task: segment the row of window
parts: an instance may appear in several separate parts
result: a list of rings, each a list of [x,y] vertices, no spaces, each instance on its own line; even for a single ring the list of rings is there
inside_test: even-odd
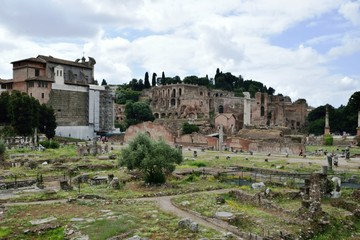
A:
[[[37,87],[42,88],[48,88],[48,82],[38,81],[37,83]],[[30,88],[31,88],[35,86],[36,85],[36,81],[32,81],[27,83],[29,89]]]
[[[44,93],[41,93],[41,98],[44,99],[45,95]],[[33,97],[32,93],[30,93],[30,96]]]

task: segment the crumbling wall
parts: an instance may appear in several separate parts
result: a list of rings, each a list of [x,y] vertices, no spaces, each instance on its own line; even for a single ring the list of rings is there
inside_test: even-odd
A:
[[[139,124],[131,126],[126,130],[124,139],[126,143],[127,142],[131,141],[138,133],[144,133],[149,135],[151,139],[156,140],[156,141],[162,139],[167,143],[170,144],[174,144],[175,138],[175,137],[168,129],[161,125],[148,121],[148,122],[139,123]]]

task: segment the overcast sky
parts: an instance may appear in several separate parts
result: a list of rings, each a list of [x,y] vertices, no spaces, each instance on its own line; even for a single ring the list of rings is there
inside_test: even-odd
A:
[[[163,70],[167,77],[179,76],[183,78],[190,75],[214,77],[216,69],[261,82],[268,87],[273,87],[279,93],[290,96],[293,102],[299,98],[305,98],[311,106],[317,107],[328,103],[336,107],[347,104],[349,97],[356,91],[360,91],[360,0],[196,0],[30,0],[2,0],[0,11],[0,78],[7,79],[12,78],[12,67],[10,62],[39,55],[48,55],[69,60],[90,56],[96,58],[95,78],[100,81],[105,78],[109,84],[128,83],[132,78],[143,79],[147,70],[151,76],[154,71],[160,77]]]

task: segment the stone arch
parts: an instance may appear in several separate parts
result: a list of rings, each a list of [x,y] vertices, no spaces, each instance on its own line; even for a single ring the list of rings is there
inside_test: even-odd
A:
[[[159,113],[154,113],[154,117],[157,118],[159,118]]]
[[[176,102],[177,101],[173,98],[172,97],[170,104],[172,107],[175,106]]]
[[[176,96],[176,89],[173,89],[172,92],[171,97],[175,98]]]
[[[161,113],[161,118],[165,118],[166,116],[166,114],[165,113]]]
[[[182,88],[179,88],[178,90],[179,94],[177,95],[181,96],[182,94]]]
[[[261,113],[262,118],[265,114],[265,110],[264,106],[261,106],[260,113],[261,111]]]

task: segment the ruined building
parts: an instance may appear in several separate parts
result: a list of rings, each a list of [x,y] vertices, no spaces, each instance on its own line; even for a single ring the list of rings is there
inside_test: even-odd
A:
[[[97,133],[113,131],[114,127],[114,115],[113,104],[114,94],[103,86],[99,86],[94,79],[94,66],[96,63],[94,59],[90,57],[88,61],[84,58],[72,61],[46,56],[40,55],[35,58],[29,58],[12,62],[13,68],[13,80],[1,80],[1,88],[8,91],[17,90],[26,93],[53,108],[55,112],[57,124],[56,135],[70,137],[85,139],[93,138]]]
[[[143,98],[147,98],[150,102],[150,106],[156,119],[168,121],[175,120],[189,120],[203,124],[204,121],[211,123],[215,130],[219,125],[223,125],[224,131],[227,135],[232,135],[238,132],[242,128],[254,126],[261,127],[286,127],[296,131],[301,129],[304,125],[308,111],[308,106],[305,99],[300,99],[292,103],[290,98],[282,95],[273,96],[266,93],[256,93],[255,98],[250,98],[250,93],[244,93],[244,97],[235,97],[234,93],[217,89],[211,90],[203,86],[187,84],[174,84],[170,85],[158,86],[143,91]]]

